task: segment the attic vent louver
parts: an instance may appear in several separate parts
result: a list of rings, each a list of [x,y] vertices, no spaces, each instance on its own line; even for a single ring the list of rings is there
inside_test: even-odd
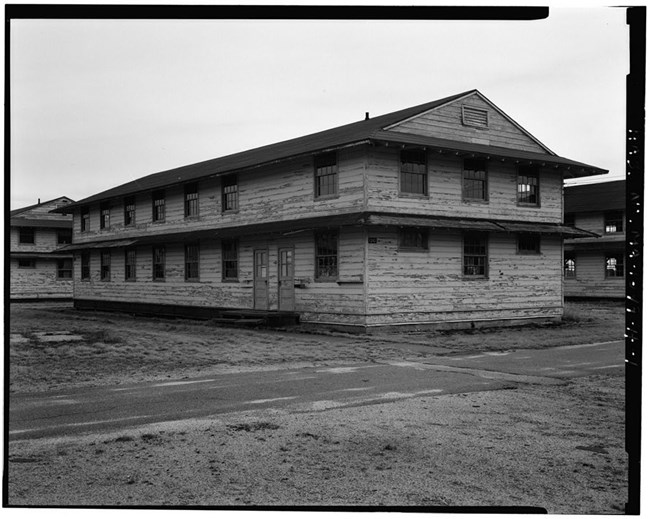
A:
[[[487,110],[479,108],[467,106],[461,106],[462,114],[462,125],[484,128],[488,128],[488,114]]]

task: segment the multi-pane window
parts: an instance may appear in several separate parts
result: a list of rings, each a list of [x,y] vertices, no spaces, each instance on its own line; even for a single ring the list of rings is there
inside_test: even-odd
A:
[[[80,212],[81,214],[81,232],[85,232],[90,230],[90,211],[89,207],[82,207]]]
[[[624,254],[610,254],[605,257],[606,269],[606,277],[624,277]]]
[[[538,254],[540,251],[540,237],[536,235],[527,234],[523,234],[518,236],[517,241],[517,252],[520,254]]]
[[[426,150],[402,150],[400,154],[400,192],[404,194],[427,195],[428,191],[427,162]]]
[[[68,229],[64,230],[61,230],[57,231],[57,244],[68,244],[72,243],[72,231]]]
[[[576,257],[572,254],[566,254],[564,258],[564,278],[576,278]]]
[[[222,211],[238,210],[238,187],[236,175],[229,175],[222,178]]]
[[[488,267],[488,260],[487,239],[485,235],[479,234],[466,234],[463,239],[463,273],[465,276],[482,277],[487,277]]]
[[[81,255],[81,280],[90,280],[90,252],[82,252]]]
[[[487,182],[487,174],[486,161],[482,159],[465,159],[463,167],[463,178],[462,195],[464,200],[482,200],[486,201],[488,199]]]
[[[187,244],[185,247],[185,281],[199,281],[199,243],[194,243],[192,244]]]
[[[124,226],[130,226],[135,224],[135,212],[136,208],[135,203],[135,197],[131,196],[124,199]]]
[[[517,204],[538,206],[540,202],[539,191],[539,171],[537,167],[533,166],[519,167],[517,179]]]
[[[318,155],[314,157],[315,175],[315,196],[318,197],[330,195],[336,195],[338,190],[338,176],[337,157],[336,152],[331,152]]]
[[[604,225],[606,234],[623,232],[623,213],[619,211],[614,212],[609,212],[605,213]]]
[[[19,227],[19,244],[35,244],[35,229],[32,227]]]
[[[154,280],[165,280],[165,246],[155,246],[153,248],[152,271]]]
[[[36,267],[36,261],[33,259],[19,259],[18,262],[18,268],[25,269],[32,269]]]
[[[137,256],[135,248],[126,248],[125,251],[125,281],[136,281],[136,264]]]
[[[110,205],[106,203],[100,204],[100,229],[106,229],[110,228]]]
[[[338,233],[334,231],[326,231],[316,233],[315,238],[315,268],[316,266],[315,277],[316,280],[335,280],[338,276]]]
[[[111,269],[111,254],[110,250],[103,250],[100,254],[100,279],[103,281],[110,281]]]
[[[57,279],[71,279],[72,277],[73,268],[72,259],[61,259],[57,261]]]
[[[153,222],[165,222],[165,191],[163,190],[153,191],[152,198],[152,218]]]
[[[198,185],[199,184],[195,183],[185,185],[185,200],[184,204],[185,206],[184,213],[186,218],[193,217],[198,217],[199,213],[199,198]]]
[[[421,228],[404,228],[400,230],[400,240],[399,245],[400,249],[419,250],[428,250],[428,230]]]
[[[238,280],[238,244],[237,240],[222,240],[221,244],[222,254],[222,280]]]

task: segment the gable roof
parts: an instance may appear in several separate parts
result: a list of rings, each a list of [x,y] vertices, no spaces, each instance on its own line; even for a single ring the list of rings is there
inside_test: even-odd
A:
[[[47,201],[16,209],[10,211],[10,217],[16,217],[24,213],[26,213],[34,209],[45,206],[51,204],[60,200],[65,200],[71,205],[75,201],[65,196],[61,196]]]
[[[520,158],[553,164],[559,167],[574,167],[584,169],[587,173],[575,173],[571,176],[581,176],[607,172],[599,168],[560,157],[549,150],[549,154],[541,153],[534,153],[423,136],[408,135],[397,132],[391,132],[388,127],[417,115],[478,92],[478,90],[471,90],[456,95],[323,131],[229,155],[148,175],[86,198],[67,207],[71,208],[99,201],[170,186],[176,184],[262,166],[304,155],[371,142],[410,143],[433,147],[443,151],[458,151],[510,158]],[[65,208],[59,208],[58,212],[65,212]]]
[[[565,213],[584,212],[597,212],[613,210],[624,210],[626,205],[625,180],[570,186],[565,186],[564,190],[565,204],[564,208]]]

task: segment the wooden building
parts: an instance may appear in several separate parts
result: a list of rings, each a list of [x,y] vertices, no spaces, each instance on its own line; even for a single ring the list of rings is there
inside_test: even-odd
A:
[[[78,308],[109,308],[209,316],[225,309],[252,309],[297,312],[302,322],[351,326],[363,329],[386,325],[467,325],[558,318],[563,314],[562,252],[564,237],[590,235],[563,224],[563,178],[600,174],[606,171],[556,155],[478,91],[473,90],[436,101],[342,126],[310,135],[146,176],[81,200],[65,209],[74,212],[74,243],[65,249],[74,252],[74,301]]]
[[[575,226],[598,234],[600,237],[584,237],[565,240],[564,267],[565,297],[625,298],[625,180],[593,184],[569,186],[565,187],[565,224]]]
[[[72,217],[50,211],[74,202],[65,196],[53,200],[14,210],[10,212],[10,251],[9,288],[10,300],[72,299],[73,293],[73,254],[69,252],[54,252],[59,248],[72,242]]]

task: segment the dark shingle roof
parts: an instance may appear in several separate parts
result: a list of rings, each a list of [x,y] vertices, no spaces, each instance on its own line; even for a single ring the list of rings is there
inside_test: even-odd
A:
[[[615,181],[581,185],[569,186],[565,186],[564,192],[565,202],[564,213],[587,212],[594,212],[614,210],[624,210],[626,205],[625,184],[624,180]]]

